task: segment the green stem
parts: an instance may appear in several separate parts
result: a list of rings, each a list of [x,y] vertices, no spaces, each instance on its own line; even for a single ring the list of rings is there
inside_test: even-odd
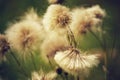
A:
[[[34,56],[31,52],[31,60],[33,64],[35,70],[37,70],[37,68],[34,60]]]
[[[15,60],[19,67],[20,65],[21,67],[20,63],[12,51],[10,49],[10,53]]]
[[[49,58],[49,56],[47,56],[47,58],[49,62],[51,69],[53,69],[53,66]]]
[[[70,44],[70,45],[76,48],[77,45],[74,35],[69,26],[67,26],[67,31],[68,37]]]
[[[106,41],[103,35],[103,34],[102,32],[103,43],[99,38],[94,32],[89,29],[89,31],[99,42],[102,48],[106,53],[104,55],[104,62],[106,70],[107,68],[107,52]],[[107,78],[107,71],[105,71],[105,75],[106,73],[105,78],[106,80]]]
[[[99,38],[94,32],[89,29],[89,31],[96,39],[97,40],[98,40],[102,48],[104,49],[104,47],[102,42]]]
[[[25,71],[21,66],[21,64],[14,54],[11,50],[10,51],[9,49],[10,53],[16,62],[19,67],[22,71],[24,75],[24,76],[28,77],[27,73]]]

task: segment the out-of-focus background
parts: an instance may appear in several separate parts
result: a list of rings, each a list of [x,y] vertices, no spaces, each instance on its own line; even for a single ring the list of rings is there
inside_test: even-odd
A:
[[[65,0],[63,4],[64,5],[65,5],[71,8],[83,6],[91,6],[97,4],[99,4],[102,8],[106,10],[107,14],[106,19],[104,21],[104,25],[108,30],[109,28],[108,32],[109,30],[109,35],[111,35],[111,38],[107,41],[111,41],[112,38],[116,38],[116,44],[115,48],[117,49],[117,54],[115,54],[114,58],[108,63],[110,63],[108,69],[109,69],[108,80],[120,80],[120,52],[119,54],[120,50],[120,1],[118,0]],[[6,29],[8,24],[11,22],[13,22],[19,19],[20,16],[24,15],[24,14],[28,9],[32,7],[36,9],[39,15],[42,16],[45,12],[49,4],[48,4],[47,0],[0,0],[0,33],[4,33],[5,29]],[[1,70],[0,72],[2,72]],[[7,70],[6,71],[7,73]]]

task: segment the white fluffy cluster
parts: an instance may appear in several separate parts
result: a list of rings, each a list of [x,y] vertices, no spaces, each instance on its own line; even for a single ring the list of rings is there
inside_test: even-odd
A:
[[[66,7],[58,4],[53,4],[55,5],[50,5],[47,10],[47,11],[44,16],[43,20],[43,24],[46,30],[48,31],[51,30],[49,31],[54,30],[55,30],[59,31],[61,27],[61,30],[63,28],[64,30],[66,26],[68,26],[71,20],[71,16],[69,10],[70,9]]]
[[[38,72],[33,72],[32,75],[32,80],[54,80],[54,78],[58,75],[54,72],[45,73],[42,71]]]
[[[70,48],[70,49],[63,51],[58,51],[55,56],[54,58],[56,62],[61,68],[67,72],[72,74],[75,75],[81,75],[86,76],[89,72],[89,70],[95,66],[97,66],[99,62],[97,55],[92,54],[90,55],[86,55],[82,54],[77,50],[73,48]]]
[[[79,36],[77,35],[82,34],[83,34],[87,32],[87,30],[93,28],[93,27],[98,25],[103,21],[101,20],[105,17],[106,13],[105,15],[105,10],[104,10],[99,6],[98,5],[88,8],[82,8],[78,9],[78,8],[73,10],[72,13],[72,21],[71,26],[70,26],[75,35]]]

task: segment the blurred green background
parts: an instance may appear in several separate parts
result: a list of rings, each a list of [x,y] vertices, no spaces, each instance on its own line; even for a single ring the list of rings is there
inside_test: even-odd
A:
[[[110,37],[111,38],[105,37],[108,38],[108,44],[110,44],[110,43],[114,38],[116,41],[115,46],[113,46],[117,49],[117,53],[114,59],[111,60],[108,68],[109,69],[108,80],[120,80],[120,1],[118,0],[65,0],[63,4],[71,8],[83,6],[91,6],[97,4],[99,4],[102,8],[106,10],[107,14],[105,21],[104,19],[104,23],[103,25],[106,29],[107,30],[108,30]],[[42,16],[45,12],[49,4],[48,4],[47,0],[0,0],[0,33],[4,33],[5,29],[6,29],[8,24],[10,23],[8,22],[13,22],[20,19],[18,18],[23,15],[24,15],[24,14],[28,9],[32,7],[36,9],[38,13],[38,14]],[[7,72],[6,74],[10,74],[9,71],[7,71],[7,69],[10,70],[8,69],[10,68],[6,68],[6,73]],[[11,75],[13,74],[15,75],[13,72]],[[0,67],[1,69],[1,65]],[[2,72],[1,70],[0,72]],[[14,77],[15,79],[15,76]]]

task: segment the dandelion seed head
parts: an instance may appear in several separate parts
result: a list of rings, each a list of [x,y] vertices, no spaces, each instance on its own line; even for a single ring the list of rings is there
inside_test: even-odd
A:
[[[68,24],[69,26],[69,24],[71,21],[71,16],[69,10],[70,9],[66,7],[58,4],[53,4],[55,5],[50,5],[47,10],[47,11],[44,16],[43,20],[43,24],[46,30],[54,30],[52,29],[56,30],[54,29],[65,28]]]
[[[27,54],[26,53],[30,53],[28,52],[33,51],[37,49],[37,48],[40,44],[42,37],[40,36],[42,36],[41,32],[43,31],[41,30],[42,28],[38,23],[30,21],[31,20],[25,20],[23,21],[17,22],[15,23],[10,25],[10,29],[9,27],[7,31],[6,29],[6,35],[10,44],[12,48],[21,53],[23,53],[25,54],[22,55],[27,56],[29,55]]]
[[[45,73],[42,71],[38,72],[33,72],[32,75],[32,80],[54,80],[54,78],[58,75],[54,72]]]
[[[93,68],[93,67],[98,65],[99,61],[98,62],[98,57],[95,55],[89,55],[81,54],[79,50],[72,48],[69,49],[64,51],[58,51],[55,55],[54,59],[59,66],[64,70],[69,73],[75,75],[81,75],[85,76],[89,74],[90,69]]]
[[[99,24],[103,21],[102,20],[105,16],[106,15],[104,10],[101,8],[99,8],[101,7],[97,5],[89,8],[78,8],[73,10],[72,13],[72,19],[71,28],[73,31],[75,35],[84,34],[86,33],[88,29],[92,29],[94,26],[101,25]]]
[[[82,33],[86,33],[88,28],[91,28],[92,24],[92,15],[91,17],[90,13],[87,12],[86,9],[82,9],[84,8],[80,9],[76,9],[72,11],[72,21],[71,26],[70,26],[75,35],[82,34]]]
[[[101,19],[105,17],[106,15],[105,10],[100,7],[99,5],[94,5],[96,6],[92,6],[92,7],[87,9],[87,11],[91,13],[93,15],[94,15],[95,18],[97,18]]]
[[[93,17],[93,20],[92,21],[93,25],[99,25],[102,21],[102,20],[106,15],[106,14],[105,10],[100,7],[99,5],[94,5],[96,6],[91,6],[93,7],[86,9],[88,10],[86,10],[89,14],[90,12]]]

